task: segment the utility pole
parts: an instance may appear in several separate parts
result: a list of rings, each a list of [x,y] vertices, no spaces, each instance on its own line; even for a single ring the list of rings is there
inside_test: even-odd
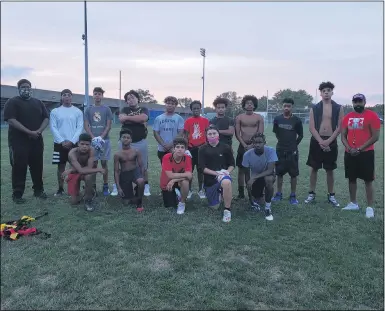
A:
[[[119,107],[121,112],[122,108],[122,99],[121,95],[122,87],[121,89],[122,85],[122,77],[121,73],[122,73],[120,69],[119,74]]]
[[[83,41],[84,39],[85,51],[85,100],[84,105],[86,109],[89,105],[89,92],[88,73],[88,43],[87,24],[87,3],[88,2],[84,1],[84,33],[82,37]]]
[[[203,67],[202,84],[202,115],[204,115],[204,101],[205,83],[205,64],[206,50],[204,48],[200,48],[200,53],[203,58]]]

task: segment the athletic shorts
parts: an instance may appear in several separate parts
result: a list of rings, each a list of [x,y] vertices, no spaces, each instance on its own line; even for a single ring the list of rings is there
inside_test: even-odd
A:
[[[173,185],[172,191],[164,190],[162,190],[162,194],[164,207],[169,208],[176,208],[178,205],[178,199],[175,190],[176,189],[180,190],[178,183],[174,183],[174,187]]]
[[[222,181],[227,179],[231,181],[232,181],[231,177],[230,176],[226,176],[219,182],[218,182],[211,186],[204,186],[205,191],[208,202],[209,207],[216,206],[220,203],[220,197],[222,194],[222,187],[221,185]]]
[[[264,176],[260,178],[256,179],[252,185],[251,192],[251,194],[255,199],[259,199],[263,197],[264,195],[264,190],[266,185]]]
[[[106,138],[103,146],[103,150],[95,150],[95,156],[94,161],[99,161],[97,160],[105,161],[109,161],[111,157],[111,147],[110,140]]]
[[[194,167],[196,166],[198,170],[198,160],[199,148],[202,146],[198,146],[196,147],[189,147],[188,151],[189,150],[190,151],[192,158],[192,169],[194,172]]]
[[[69,174],[67,179],[68,189],[68,194],[73,197],[75,197],[79,195],[80,189],[80,183],[83,179],[84,181],[84,175],[83,175],[76,173],[72,173],[70,174]]]
[[[135,197],[134,191],[133,188],[133,183],[136,184],[137,180],[142,177],[137,167],[136,169],[128,171],[124,171],[120,172],[119,178],[119,182],[120,186],[124,193],[123,199],[131,199]]]
[[[331,150],[327,152],[324,152],[317,141],[313,138],[311,138],[310,142],[308,158],[306,164],[316,170],[323,168],[326,170],[334,170],[337,168],[338,148],[337,140],[334,140],[329,146]],[[330,137],[322,136],[320,137],[325,140]]]
[[[146,139],[144,139],[142,140],[134,143],[133,141],[131,144],[132,147],[140,151],[143,165],[146,171],[148,168],[148,143]],[[119,150],[122,150],[122,145],[120,140],[119,143]]]
[[[289,176],[293,178],[298,176],[299,174],[298,151],[285,151],[277,150],[277,153],[278,161],[276,164],[275,170],[277,176],[284,176],[288,172]]]
[[[243,157],[246,151],[242,144],[239,144],[239,146],[237,152],[236,162],[236,166],[240,168],[243,168],[242,164],[243,160]]]
[[[54,143],[53,153],[52,158],[52,164],[57,165],[62,164],[66,164],[68,160],[68,155],[71,149],[77,146],[75,145],[73,145],[73,147],[69,149],[63,147],[62,144],[56,143]]]
[[[374,150],[371,150],[362,152],[355,156],[353,156],[349,153],[345,152],[344,158],[345,174],[345,178],[353,181],[357,179],[363,180],[367,182],[373,181],[375,178],[375,155]]]

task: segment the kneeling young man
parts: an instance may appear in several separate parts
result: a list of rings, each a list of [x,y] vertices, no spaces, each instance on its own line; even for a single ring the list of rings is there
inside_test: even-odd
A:
[[[95,208],[93,203],[94,191],[94,185],[96,178],[96,173],[104,174],[105,170],[102,168],[94,168],[94,150],[91,146],[92,137],[88,134],[84,133],[79,136],[78,147],[71,149],[68,155],[68,162],[71,164],[72,168],[63,172],[62,177],[67,179],[68,187],[68,193],[71,197],[71,204],[77,204],[83,199],[79,196],[81,179],[85,181],[85,192],[84,197],[86,211],[93,211]]]
[[[162,169],[160,179],[160,185],[162,192],[164,207],[177,207],[177,214],[183,214],[185,210],[185,203],[188,195],[190,182],[192,178],[192,161],[191,157],[185,154],[187,143],[183,137],[176,137],[173,141],[173,153],[168,153],[163,156],[162,161]]]
[[[128,129],[120,131],[120,139],[122,146],[122,150],[118,151],[114,156],[114,171],[115,183],[119,194],[122,198],[125,205],[132,203],[136,204],[137,211],[141,212],[144,209],[142,203],[144,192],[144,181],[143,177],[145,172],[145,168],[143,164],[141,154],[139,150],[131,147],[132,137],[132,131]],[[133,184],[137,184],[136,195],[134,193]]]
[[[276,152],[272,147],[265,146],[266,142],[265,137],[262,133],[258,133],[252,138],[252,142],[255,147],[245,153],[243,159],[242,166],[250,169],[250,174],[251,176],[247,183],[248,192],[250,197],[254,199],[251,203],[253,208],[259,209],[258,201],[262,199],[265,190],[265,218],[268,220],[274,220],[271,211],[271,200],[274,192],[275,172],[275,164],[278,160]]]
[[[230,146],[219,142],[219,131],[215,126],[211,125],[206,129],[206,136],[209,143],[199,148],[199,158],[198,162],[200,167],[204,174],[204,186],[209,206],[214,208],[218,208],[222,198],[223,198],[224,204],[223,222],[231,222],[232,186],[232,179],[230,175],[234,169],[235,163],[234,157]]]

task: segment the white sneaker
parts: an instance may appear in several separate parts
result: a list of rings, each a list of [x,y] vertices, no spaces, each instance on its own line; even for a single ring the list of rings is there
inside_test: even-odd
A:
[[[374,211],[372,207],[367,207],[366,210],[366,218],[373,218],[374,216]]]
[[[341,209],[343,210],[359,210],[359,205],[356,203],[351,202],[345,207]]]
[[[187,199],[191,199],[191,198],[193,194],[194,193],[190,190],[188,194]]]
[[[265,208],[265,219],[271,221],[273,220],[273,216],[271,212],[271,209],[269,208]]]
[[[144,191],[144,196],[150,196],[151,195],[150,191],[150,187],[149,184],[145,184]]]
[[[309,193],[307,199],[305,201],[306,204],[311,203],[315,201],[315,194],[311,193]]]
[[[112,196],[117,196],[118,195],[118,191],[116,185],[117,184],[113,184],[113,189],[111,193],[109,194]]]
[[[198,193],[198,194],[200,198],[201,199],[205,199],[206,197],[204,190],[200,190]]]
[[[223,222],[227,223],[231,221],[231,211],[227,210],[224,210],[223,217]]]
[[[177,209],[177,214],[180,215],[184,214],[185,210],[185,204],[179,203]]]

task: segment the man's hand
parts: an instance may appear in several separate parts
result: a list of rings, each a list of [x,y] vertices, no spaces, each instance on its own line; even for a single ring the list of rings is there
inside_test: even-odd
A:
[[[118,194],[122,197],[126,196],[125,195],[122,189],[122,188],[119,187],[118,190]]]
[[[356,148],[351,148],[349,152],[352,156],[357,156],[360,152],[361,151]]]
[[[169,150],[173,149],[173,143],[172,142],[170,143],[165,143],[163,146],[166,151],[171,151]]]
[[[248,145],[247,143],[244,147],[245,150],[249,150],[252,149],[253,145],[251,144]]]
[[[66,182],[68,178],[67,179],[68,175],[73,171],[70,169],[66,170],[62,173],[62,176],[61,174],[62,180],[63,178]]]
[[[247,187],[250,191],[252,187],[252,186],[255,181],[255,178],[250,178],[248,182],[247,183]]]
[[[166,187],[166,188],[168,191],[172,191],[175,181],[173,179],[171,180],[170,180]]]
[[[325,140],[321,140],[319,143],[319,145],[320,145],[322,149],[324,149],[328,147],[329,147],[329,145],[333,142],[329,139]]]
[[[105,169],[103,168],[98,168],[98,172],[102,174],[105,174]]]
[[[37,131],[30,131],[28,134],[29,137],[33,139],[37,139],[41,136],[41,132]]]
[[[119,118],[118,116],[120,122],[125,122],[125,117],[128,115],[124,114],[119,114]]]

